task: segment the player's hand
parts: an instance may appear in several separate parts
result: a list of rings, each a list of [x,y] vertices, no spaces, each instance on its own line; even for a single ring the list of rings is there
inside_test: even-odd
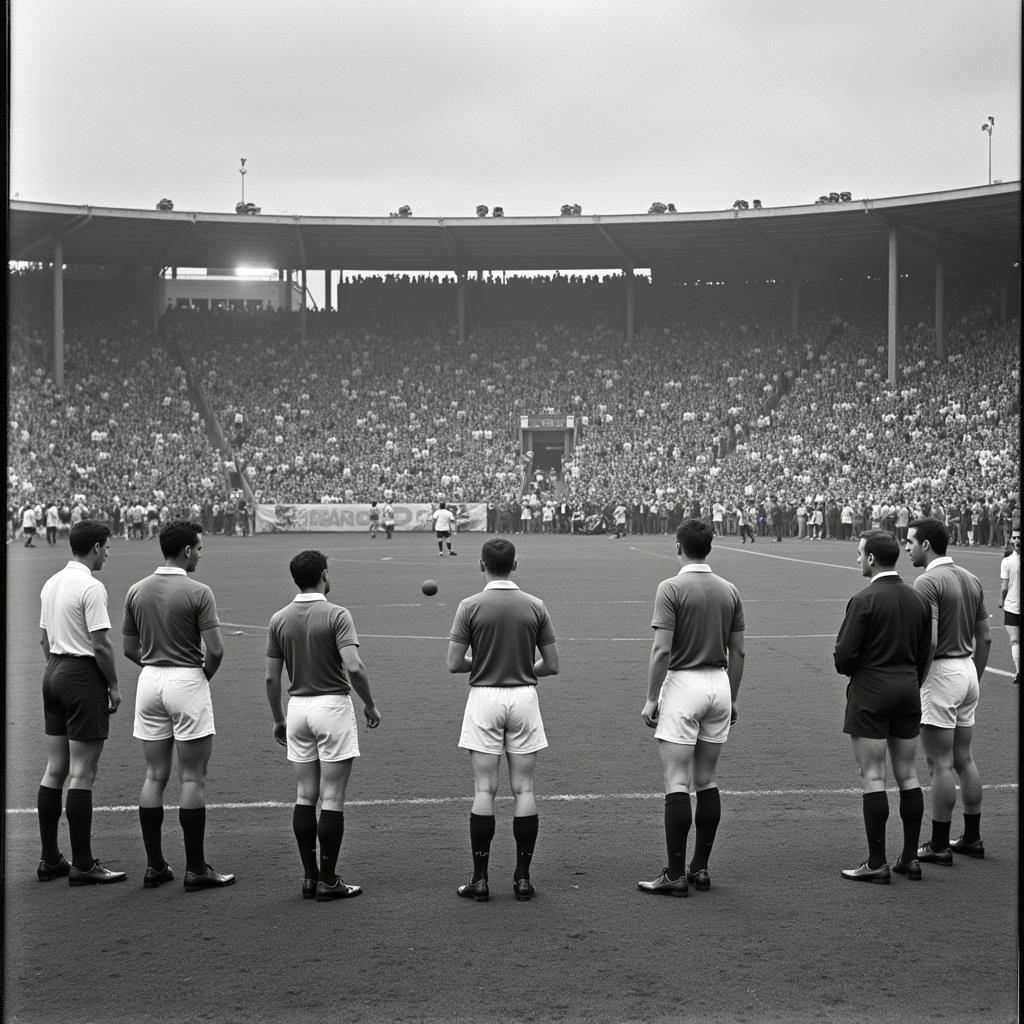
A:
[[[656,728],[658,722],[659,712],[657,701],[647,700],[641,713],[644,723],[650,728]]]
[[[379,726],[382,716],[375,704],[364,705],[364,712],[368,728],[373,729]]]
[[[732,701],[730,720],[730,727],[734,727],[737,723],[739,718],[739,712],[737,703]]]
[[[108,689],[108,714],[115,714],[122,700],[117,686],[113,686]]]
[[[275,740],[280,746],[285,747],[287,746],[286,732],[286,722],[281,722],[279,723],[275,723],[273,729],[273,736]]]

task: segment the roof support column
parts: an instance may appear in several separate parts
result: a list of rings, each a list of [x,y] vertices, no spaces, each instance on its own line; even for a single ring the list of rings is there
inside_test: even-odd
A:
[[[632,270],[626,270],[624,274],[626,281],[626,343],[630,345],[634,342],[635,320],[635,276]]]
[[[58,235],[54,241],[52,274],[53,296],[53,376],[55,387],[58,392],[63,391],[64,383],[64,345],[63,300],[63,251],[62,238]]]
[[[160,319],[164,311],[164,298],[166,291],[162,275],[161,268],[155,266],[152,270],[152,328],[155,333],[159,330]]]
[[[307,271],[304,266],[300,272],[301,295],[300,296],[300,340],[305,341],[307,337],[307,303],[306,299],[307,291]]]
[[[324,312],[331,312],[334,306],[331,295],[333,271],[329,269],[324,268]]]
[[[465,271],[457,271],[457,310],[458,332],[458,341],[463,344],[466,340],[466,283],[467,275]]]
[[[944,324],[944,264],[940,245],[936,253],[935,268],[935,294],[934,298],[935,312],[935,357],[940,360],[946,360],[946,350]]]
[[[801,280],[798,278],[794,278],[791,284],[791,332],[794,338],[798,333],[800,328],[801,298]]]
[[[888,384],[893,385],[898,384],[897,341],[898,320],[897,316],[898,298],[898,245],[897,230],[895,224],[889,224],[888,253]]]
[[[292,312],[293,308],[293,273],[291,269],[284,271],[284,279],[286,283],[285,296],[285,303],[284,307],[286,312]]]

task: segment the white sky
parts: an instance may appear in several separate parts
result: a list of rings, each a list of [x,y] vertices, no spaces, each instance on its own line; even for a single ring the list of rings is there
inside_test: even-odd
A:
[[[476,204],[503,205],[507,216],[557,215],[561,203],[580,203],[585,215],[645,212],[652,201],[673,202],[681,211],[728,209],[736,198],[760,198],[766,207],[810,203],[822,192],[849,190],[855,198],[893,196],[986,184],[989,140],[980,125],[993,115],[992,176],[1007,181],[1020,179],[1021,0],[511,0],[12,0],[10,194],[23,200],[150,209],[165,195],[181,210],[232,211],[241,191],[240,157],[247,157],[246,196],[269,214],[383,216],[407,202],[417,216],[473,216]]]

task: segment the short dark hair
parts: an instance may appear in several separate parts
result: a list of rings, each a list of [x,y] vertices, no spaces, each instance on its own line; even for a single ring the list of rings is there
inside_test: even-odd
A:
[[[291,560],[289,567],[294,583],[301,589],[310,589],[316,586],[320,580],[322,574],[327,568],[327,557],[318,550],[304,550],[299,553]]]
[[[932,550],[939,556],[945,556],[948,545],[949,533],[943,522],[931,517],[922,517],[909,522],[908,530],[912,528],[915,532],[915,539],[921,543],[928,541]]]
[[[74,555],[87,555],[97,543],[102,545],[106,543],[111,534],[110,528],[104,523],[92,520],[82,520],[71,528],[69,535],[69,541],[71,550]]]
[[[187,520],[175,520],[167,523],[160,531],[159,536],[160,549],[165,558],[175,557],[181,553],[186,546],[195,546],[202,531],[201,525]]]
[[[860,533],[858,538],[865,541],[864,556],[873,555],[878,563],[883,566],[890,567],[895,566],[900,554],[900,546],[896,537],[889,531],[878,529],[871,529]]]
[[[680,523],[676,530],[676,542],[687,557],[701,559],[706,558],[710,551],[712,546],[713,531],[711,526],[699,519],[689,518]]]
[[[487,571],[493,575],[500,576],[507,576],[512,572],[516,557],[516,549],[513,543],[503,538],[493,538],[483,543],[481,550],[481,559]]]

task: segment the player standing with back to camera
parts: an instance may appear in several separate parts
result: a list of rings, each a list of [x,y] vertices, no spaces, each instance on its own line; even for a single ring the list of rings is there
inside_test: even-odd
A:
[[[918,861],[950,866],[955,852],[982,859],[985,851],[980,835],[982,781],[971,750],[976,709],[980,698],[979,680],[987,663],[991,640],[981,581],[946,555],[949,534],[944,524],[935,519],[923,518],[911,521],[905,546],[914,566],[926,569],[913,583],[931,607],[933,656],[921,690],[922,719],[921,738],[932,779],[932,829],[930,841],[919,848]],[[955,774],[959,779],[963,803],[965,832],[950,842],[951,819],[956,800]]]
[[[517,850],[517,864],[512,884],[517,901],[527,901],[536,893],[530,879],[530,868],[539,826],[533,780],[537,752],[548,746],[539,707],[537,679],[559,674],[559,658],[552,624],[543,600],[522,591],[510,578],[517,566],[515,545],[502,538],[493,538],[482,544],[480,566],[486,581],[483,591],[460,602],[451,629],[446,665],[451,673],[469,673],[469,692],[458,746],[469,751],[474,780],[474,797],[470,819],[470,838],[473,861],[473,880],[457,889],[459,896],[481,902],[489,900],[488,869],[490,847],[495,831],[494,805],[501,754],[505,752],[514,801],[513,834]]]
[[[67,876],[72,886],[123,882],[126,873],[107,869],[93,858],[91,848],[92,790],[105,741],[109,734],[109,718],[121,704],[114,655],[108,636],[110,626],[105,586],[93,576],[103,565],[109,553],[110,530],[105,524],[84,520],[72,526],[69,537],[72,557],[63,570],[48,579],[41,591],[40,640],[46,660],[42,687],[47,764],[36,799],[41,846],[37,877],[41,882]],[[72,857],[71,864],[59,853],[58,834],[63,784],[70,777],[66,806]]]
[[[317,550],[304,550],[294,557],[288,567],[299,592],[286,607],[275,613],[270,620],[266,653],[266,694],[274,721],[273,734],[294,766],[298,792],[293,810],[293,829],[304,871],[301,897],[324,902],[358,896],[362,888],[342,881],[335,872],[344,834],[344,801],[354,759],[360,755],[356,719],[350,692],[353,688],[362,700],[368,728],[378,727],[382,717],[373,700],[352,616],[347,609],[326,601],[331,588],[326,557]],[[281,709],[282,668],[286,667],[290,681],[287,719]],[[317,819],[317,802],[322,808]]]
[[[894,535],[881,529],[860,534],[857,558],[863,576],[870,577],[870,584],[850,599],[835,645],[834,661],[837,672],[850,677],[843,731],[850,735],[862,782],[862,810],[870,858],[857,868],[841,870],[842,878],[888,885],[892,870],[914,881],[923,878],[917,855],[924,804],[915,761],[921,718],[920,688],[929,662],[931,643],[931,615],[926,600],[911,586],[902,581],[895,569],[901,548]],[[885,856],[885,831],[890,809],[885,787],[887,751],[899,790],[899,810],[904,832],[902,853],[891,870]]]
[[[148,860],[143,887],[154,888],[173,879],[173,871],[162,855],[163,798],[176,748],[181,782],[179,818],[186,854],[185,891],[228,886],[235,882],[235,875],[219,873],[206,862],[204,844],[206,820],[205,786],[215,727],[209,684],[220,666],[224,651],[214,596],[210,587],[188,577],[196,571],[203,547],[199,524],[181,520],[168,523],[160,531],[159,544],[166,563],[130,588],[126,596],[122,629],[124,655],[142,668],[138,682],[133,735],[142,741],[147,773],[139,797],[139,819]]]
[[[457,529],[457,518],[453,511],[448,509],[446,503],[441,501],[437,510],[432,513],[439,554],[444,557],[443,545],[447,544],[448,554],[453,557],[458,555],[452,548],[451,536]]]
[[[681,567],[677,574],[658,585],[652,624],[655,634],[649,661],[647,699],[641,714],[646,726],[655,729],[665,786],[664,823],[668,863],[658,879],[637,882],[640,891],[686,898],[690,881],[698,891],[710,890],[708,861],[721,817],[721,804],[715,773],[721,750],[738,715],[736,702],[743,674],[745,621],[739,592],[734,585],[715,575],[706,560],[712,546],[713,528],[699,519],[686,519],[676,529],[676,551]],[[697,825],[693,859],[686,865],[687,838],[692,824]],[[696,790],[696,813],[692,816],[689,791]]]
[[[1019,685],[1020,655],[1020,527],[1012,529],[1009,540],[1010,552],[1002,560],[1000,566],[1000,583],[1001,589],[999,606],[1004,610],[1004,624],[1010,644],[1011,657],[1015,668],[1015,674],[1012,681],[1014,685]]]

